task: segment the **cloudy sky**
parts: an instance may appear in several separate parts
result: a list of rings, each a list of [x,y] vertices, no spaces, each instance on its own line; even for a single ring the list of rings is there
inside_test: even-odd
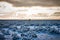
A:
[[[48,13],[48,15],[50,15],[56,12],[60,12],[60,0],[0,0],[0,16],[4,17],[2,16],[6,15],[6,17],[8,13],[9,15],[7,16],[12,15],[11,17],[15,17],[19,15],[19,14],[26,14],[28,18],[30,14],[31,17],[31,14],[44,13]],[[27,17],[25,15],[23,16]]]
[[[1,1],[6,1],[13,4],[15,6],[60,6],[60,0],[0,0]]]

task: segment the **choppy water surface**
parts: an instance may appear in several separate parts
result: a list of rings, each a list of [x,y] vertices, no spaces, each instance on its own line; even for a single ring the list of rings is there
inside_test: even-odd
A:
[[[60,20],[0,20],[0,40],[60,40]]]

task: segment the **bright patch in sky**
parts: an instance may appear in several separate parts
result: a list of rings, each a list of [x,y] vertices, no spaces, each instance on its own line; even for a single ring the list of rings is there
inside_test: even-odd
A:
[[[38,6],[26,7],[13,7],[13,5],[9,3],[5,2],[0,2],[0,15],[4,15],[11,12],[15,12],[17,16],[21,13],[22,14],[27,14],[28,15],[40,13],[48,13],[50,15],[56,12],[60,12],[60,7],[44,7]]]

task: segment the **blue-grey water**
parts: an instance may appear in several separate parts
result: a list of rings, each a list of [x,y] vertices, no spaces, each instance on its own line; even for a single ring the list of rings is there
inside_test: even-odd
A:
[[[60,40],[60,20],[0,20],[0,40]]]

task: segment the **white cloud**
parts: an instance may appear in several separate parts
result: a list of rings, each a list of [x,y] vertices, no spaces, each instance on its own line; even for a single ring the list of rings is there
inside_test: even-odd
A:
[[[17,16],[21,13],[24,13],[28,15],[39,13],[46,13],[51,14],[55,12],[60,11],[60,7],[42,7],[38,6],[26,7],[13,7],[13,5],[9,3],[5,2],[0,2],[0,15],[3,15],[11,12],[15,12]]]
[[[17,8],[17,15],[19,13],[23,13],[31,15],[31,14],[42,13],[48,13],[49,15],[55,13],[56,12],[60,12],[60,7],[42,7],[38,6],[34,6],[32,7],[21,7]],[[21,12],[21,10],[22,10],[22,11]]]
[[[14,11],[13,6],[12,8],[12,4],[5,2],[0,2],[0,16],[3,15],[4,15],[13,11]]]

